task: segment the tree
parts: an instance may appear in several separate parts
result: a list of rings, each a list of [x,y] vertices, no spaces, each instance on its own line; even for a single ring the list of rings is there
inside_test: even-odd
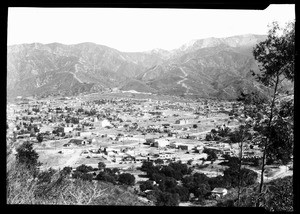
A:
[[[241,180],[241,171],[243,155],[243,145],[245,141],[251,139],[252,137],[250,132],[249,131],[249,130],[251,126],[250,124],[245,124],[247,125],[243,125],[239,126],[238,130],[236,130],[230,134],[230,141],[233,143],[239,143],[240,151],[239,157],[238,172],[238,204],[240,199]]]
[[[140,189],[143,193],[145,190],[152,190],[153,188],[153,181],[149,180],[145,181],[142,181],[140,185]]]
[[[280,105],[278,109],[275,109],[276,117],[274,117],[272,126],[270,128],[270,139],[271,145],[268,147],[268,151],[266,157],[266,161],[270,162],[279,161],[283,164],[287,164],[291,160],[291,156],[293,152],[293,140],[294,142],[293,133],[294,127],[293,123],[294,119],[294,103],[292,99],[288,101],[283,101]]]
[[[164,180],[164,183],[165,191],[169,192],[177,186],[177,181],[173,178],[169,177],[165,177],[167,178]]]
[[[189,193],[188,189],[182,186],[178,186],[178,185],[176,186],[171,191],[172,194],[177,193],[179,196],[180,201],[189,201]]]
[[[99,170],[103,170],[106,166],[106,164],[102,162],[99,162],[98,164],[98,168]]]
[[[254,190],[252,186],[246,189],[246,191],[242,194],[241,201],[240,205],[244,207],[252,207],[256,205],[257,198],[260,198],[260,207],[262,207],[268,212],[293,212],[293,176],[288,176],[283,178],[277,179],[263,185],[263,192],[260,194]]]
[[[204,197],[210,193],[211,191],[210,185],[207,183],[202,183],[204,184],[200,184],[198,188],[197,188],[195,192],[195,196],[199,198],[200,201],[202,201],[203,197]]]
[[[39,133],[36,138],[37,138],[37,139],[40,144],[43,140],[43,134]]]
[[[128,185],[134,185],[135,183],[135,177],[129,173],[122,173],[124,174],[120,174],[118,180],[120,183]]]
[[[212,149],[204,148],[203,153],[205,153],[209,156],[207,156],[207,161],[215,161],[217,158],[217,154]]]
[[[188,189],[190,193],[192,193],[197,197],[201,196],[202,197],[209,192],[204,191],[206,190],[210,191],[210,188],[209,179],[205,174],[201,173],[195,173],[192,175],[186,176],[182,179],[182,183],[184,187]],[[202,186],[205,185],[206,185],[206,187]]]
[[[16,155],[16,159],[18,163],[23,164],[28,168],[36,168],[40,163],[38,162],[38,158],[39,156],[33,148],[32,143],[31,144],[28,140],[21,145],[21,146],[16,149],[17,153]]]
[[[61,172],[61,174],[67,176],[65,175],[70,175],[72,171],[72,167],[64,167]]]
[[[258,81],[268,87],[273,87],[273,93],[270,106],[269,115],[264,134],[265,137],[263,141],[263,152],[261,174],[261,180],[258,192],[261,193],[263,185],[264,180],[263,179],[266,161],[267,151],[271,144],[271,129],[272,123],[274,116],[274,110],[276,98],[277,98],[280,85],[280,83],[286,79],[293,82],[294,78],[294,69],[295,47],[295,23],[293,22],[289,23],[283,31],[281,36],[279,32],[283,30],[279,27],[278,23],[274,22],[272,27],[269,31],[266,41],[261,42],[254,48],[253,53],[255,59],[259,64],[260,74],[256,74],[252,72],[256,77]],[[259,202],[258,200],[257,206],[259,206]]]
[[[193,175],[189,175],[184,177],[183,176],[182,182],[183,186],[187,188],[189,191],[190,192],[192,192],[194,188],[195,184],[194,186],[194,179]]]
[[[181,179],[182,175],[179,171],[175,171],[170,165],[166,166],[163,166],[160,171],[160,173],[164,174],[165,176],[175,178],[177,180]]]
[[[43,183],[49,183],[51,182],[51,178],[56,172],[56,170],[55,170],[51,168],[46,171],[40,172],[37,177],[38,179],[38,183],[36,184]]]
[[[179,195],[177,193],[175,194],[170,193],[166,192],[159,192],[157,197],[156,200],[157,200],[156,202],[156,206],[178,206],[179,202]]]
[[[164,174],[160,173],[153,173],[150,178],[152,180],[156,182],[157,183],[163,182],[165,180],[166,176]]]
[[[80,179],[90,181],[92,181],[93,177],[93,175],[88,173],[86,173],[79,171],[75,171],[72,175],[72,177],[76,179]]]
[[[99,172],[95,179],[98,180],[109,182],[115,184],[116,182],[116,180],[115,176],[108,174],[110,173],[104,172]]]
[[[222,187],[224,188],[228,185],[224,182],[223,176],[216,176],[218,177],[213,177],[208,180],[208,182],[210,186],[211,189]]]
[[[87,173],[93,170],[93,167],[84,165],[84,164],[81,165],[76,168],[76,171],[83,173]]]
[[[272,212],[289,212],[293,211],[293,180],[292,176],[288,176],[288,177],[277,179],[271,182],[266,185],[266,192],[263,196],[262,202],[262,206],[267,210]]]
[[[251,185],[255,183],[258,175],[257,174],[257,173],[249,169],[245,168],[239,169],[239,166],[231,166],[225,170],[224,173],[224,177],[223,175],[224,180],[226,180],[230,183],[230,187],[239,187],[239,186],[243,187]]]
[[[187,165],[191,165],[193,161],[193,159],[191,159],[187,161]]]
[[[162,159],[158,159],[153,162],[158,165],[164,164],[164,161]]]
[[[186,165],[188,164],[184,164],[180,162],[182,161],[178,161],[176,162],[172,162],[168,165],[171,167],[176,171],[181,173],[183,175],[189,174],[193,171]]]
[[[153,166],[153,162],[149,161],[143,161],[141,168],[141,171],[147,172],[148,174],[148,172],[153,170],[154,164]]]

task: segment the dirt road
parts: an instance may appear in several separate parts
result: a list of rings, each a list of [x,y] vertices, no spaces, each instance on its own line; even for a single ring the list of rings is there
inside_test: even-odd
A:
[[[184,83],[182,83],[188,79],[186,78],[188,75],[183,69],[182,67],[179,67],[182,72],[184,75],[185,76],[181,76],[179,77],[184,78],[176,83],[179,84],[181,84],[182,87],[186,88],[186,90],[185,94],[188,94],[189,92],[189,87]]]

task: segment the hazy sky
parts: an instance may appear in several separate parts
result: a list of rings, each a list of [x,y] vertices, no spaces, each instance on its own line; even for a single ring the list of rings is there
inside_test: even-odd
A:
[[[74,44],[84,42],[92,42],[108,46],[123,51],[144,51],[159,48],[169,50],[177,48],[193,39],[198,39],[210,37],[225,37],[249,33],[258,34],[267,34],[269,24],[274,21],[278,21],[282,26],[288,21],[295,20],[295,5],[282,4],[280,5],[270,5],[266,10],[235,10],[179,9],[143,9],[111,8],[9,8],[8,15],[8,45],[26,43],[40,42],[45,44],[55,42],[66,44]]]

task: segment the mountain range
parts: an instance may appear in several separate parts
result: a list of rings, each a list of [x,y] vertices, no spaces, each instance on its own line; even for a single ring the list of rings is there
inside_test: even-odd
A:
[[[223,99],[234,99],[242,92],[253,90],[263,90],[262,86],[255,81],[248,71],[252,70],[259,72],[258,66],[252,54],[253,46],[266,39],[265,35],[248,34],[223,38],[210,38],[195,40],[189,42],[176,49],[169,51],[161,49],[155,49],[143,52],[122,52],[106,46],[92,43],[83,43],[71,45],[66,45],[58,43],[43,44],[39,43],[12,45],[7,47],[7,96],[11,97],[20,96],[32,96],[63,95],[67,96],[104,91],[116,88],[123,91],[133,91],[157,94],[164,94],[198,98],[202,97],[206,98],[211,97]]]

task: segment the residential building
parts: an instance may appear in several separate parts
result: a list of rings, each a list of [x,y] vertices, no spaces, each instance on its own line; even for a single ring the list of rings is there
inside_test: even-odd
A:
[[[228,192],[226,188],[214,188],[211,192],[213,197],[221,197],[225,196]]]

